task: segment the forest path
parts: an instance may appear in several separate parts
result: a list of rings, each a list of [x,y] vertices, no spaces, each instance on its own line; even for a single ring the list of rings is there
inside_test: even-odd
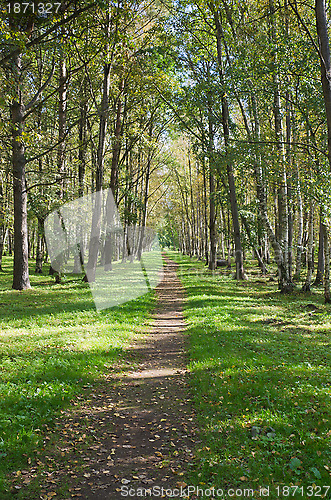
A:
[[[187,338],[183,333],[185,326],[182,312],[183,290],[181,283],[176,274],[177,265],[165,258],[164,279],[156,288],[158,302],[151,330],[144,340],[129,347],[134,360],[138,362],[139,370],[123,373],[116,381],[115,386],[103,391],[102,399],[93,402],[93,418],[90,422],[89,430],[93,432],[97,442],[87,450],[89,454],[83,458],[89,466],[82,478],[76,477],[75,484],[80,483],[78,488],[71,488],[72,496],[96,500],[120,500],[126,493],[128,498],[142,498],[142,492],[146,489],[158,488],[156,495],[146,495],[146,498],[161,498],[160,489],[174,489],[184,485],[183,475],[193,457],[194,435],[194,418],[188,395],[186,366],[187,362],[186,347]],[[95,411],[98,404],[100,411]]]

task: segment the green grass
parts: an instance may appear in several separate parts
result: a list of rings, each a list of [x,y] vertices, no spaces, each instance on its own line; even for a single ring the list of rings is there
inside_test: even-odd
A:
[[[43,439],[57,416],[87,387],[92,386],[110,370],[124,369],[126,362],[125,348],[130,340],[140,335],[155,304],[154,294],[150,293],[115,308],[96,312],[89,286],[81,281],[81,277],[65,277],[63,284],[54,284],[54,278],[47,276],[47,265],[43,275],[34,275],[31,261],[31,290],[20,292],[12,290],[12,258],[4,257],[3,271],[0,275],[0,496],[3,499],[8,486],[5,476],[24,467],[43,449]]]
[[[168,255],[180,264],[178,274],[186,289],[187,297],[185,311],[190,339],[191,389],[201,433],[201,444],[198,450],[196,461],[188,478],[187,483],[224,488],[253,488],[256,498],[261,487],[270,487],[270,498],[279,498],[275,488],[292,485],[291,498],[306,498],[308,486],[317,485],[313,492],[323,494],[327,489],[318,490],[318,486],[330,485],[331,459],[330,390],[330,331],[331,327],[330,306],[324,305],[321,289],[308,294],[297,292],[289,296],[281,295],[274,283],[263,284],[255,269],[250,273],[248,282],[237,283],[228,271],[218,271],[213,274],[195,259],[190,259],[172,251]],[[318,308],[313,313],[312,303]],[[331,498],[330,492],[323,498]]]

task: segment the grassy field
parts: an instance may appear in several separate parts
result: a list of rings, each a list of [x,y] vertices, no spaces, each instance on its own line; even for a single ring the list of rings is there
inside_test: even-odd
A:
[[[18,471],[32,462],[44,447],[44,439],[56,416],[71,404],[77,404],[77,397],[109,371],[124,369],[127,362],[124,350],[130,340],[140,335],[155,304],[154,293],[149,293],[135,300],[114,308],[100,312],[96,311],[88,285],[81,282],[81,278],[65,277],[63,284],[54,284],[54,278],[47,276],[47,265],[44,275],[35,275],[31,272],[32,289],[22,293],[11,289],[12,279],[12,259],[4,257],[4,272],[0,273],[0,478],[0,498],[4,498],[7,487],[5,476],[13,471]]]
[[[186,289],[187,298],[185,311],[190,339],[190,352],[191,388],[203,445],[197,450],[197,459],[186,482],[206,488],[213,486],[221,488],[254,489],[254,497],[259,498],[260,488],[270,488],[269,498],[331,498],[327,488],[331,482],[330,363],[331,306],[324,305],[321,289],[308,294],[297,292],[290,296],[279,295],[276,283],[264,283],[258,271],[248,271],[249,281],[238,284],[227,270],[217,271],[214,275],[200,262],[169,251],[169,256],[180,264],[178,274]]]
[[[321,289],[307,295],[297,291],[289,297],[278,294],[276,283],[265,282],[255,269],[248,270],[249,281],[238,284],[225,269],[212,274],[199,261],[169,252],[169,256],[180,263],[179,275],[186,289],[185,312],[190,340],[191,392],[201,436],[195,462],[191,466],[185,482],[205,488],[215,487],[224,489],[254,490],[254,498],[259,498],[260,488],[270,487],[269,498],[331,498],[325,489],[330,483],[331,462],[330,391],[330,306],[324,305]],[[32,290],[23,293],[11,290],[11,259],[5,257],[4,272],[0,274],[0,498],[6,498],[6,479],[42,458],[50,429],[53,442],[57,431],[54,425],[55,418],[72,405],[78,405],[81,397],[86,400],[88,391],[109,372],[132,368],[132,361],[124,350],[128,342],[142,333],[155,304],[153,292],[118,307],[100,312],[96,311],[89,288],[80,278],[66,277],[63,284],[56,285],[45,269],[45,275],[37,276],[31,273]],[[238,495],[231,498],[245,498]]]

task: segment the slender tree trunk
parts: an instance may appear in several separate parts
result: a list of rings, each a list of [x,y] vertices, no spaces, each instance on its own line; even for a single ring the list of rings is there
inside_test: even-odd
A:
[[[103,88],[103,92],[100,112],[99,133],[99,137],[97,154],[96,177],[95,185],[96,189],[95,205],[92,217],[92,225],[89,246],[89,255],[87,264],[85,267],[86,277],[89,282],[93,282],[95,281],[101,231],[102,201],[102,192],[104,172],[104,160],[106,137],[109,109],[110,73],[110,63],[104,63]],[[110,17],[108,12],[106,31],[107,39],[109,38],[110,26]],[[108,57],[108,44],[105,53],[105,57]]]
[[[314,283],[315,286],[321,285],[323,282],[325,264],[324,263],[324,234],[323,215],[321,207],[320,209],[320,213],[319,234],[319,238],[318,257],[318,261],[316,277]]]
[[[313,253],[314,237],[314,202],[312,199],[310,202],[309,214],[308,229],[308,252],[307,256],[308,264],[307,277],[302,289],[304,291],[310,291],[313,271],[314,265]]]
[[[64,193],[64,177],[66,168],[65,161],[65,155],[66,143],[65,139],[67,118],[67,75],[66,62],[63,57],[60,62],[59,83],[59,91],[58,114],[58,136],[59,144],[57,154],[57,162],[58,172],[61,177],[59,194],[61,199],[63,199]]]
[[[249,226],[249,225],[246,218],[242,216],[243,224],[246,230],[246,231],[251,247],[253,250],[257,260],[258,260],[258,264],[260,268],[263,275],[267,275],[267,270],[265,265],[262,259],[258,249],[254,243]]]
[[[236,271],[235,275],[236,279],[241,280],[246,279],[244,271],[243,260],[243,254],[241,242],[240,226],[237,200],[235,182],[232,164],[228,154],[229,140],[230,136],[229,121],[229,113],[228,102],[225,91],[223,91],[221,96],[222,114],[222,122],[226,154],[227,160],[226,159],[227,176],[229,188],[231,211],[233,224],[235,248],[235,253]],[[218,68],[221,86],[224,86],[223,67],[222,42],[222,30],[219,12],[214,11],[215,30],[217,45],[217,50]]]
[[[59,66],[59,80],[58,103],[58,139],[59,143],[57,153],[57,166],[60,179],[60,183],[58,193],[59,198],[63,201],[64,195],[64,179],[66,166],[65,163],[65,151],[66,145],[65,140],[67,117],[67,72],[65,59],[62,56]],[[50,270],[50,274],[54,274],[56,283],[61,283],[61,271],[56,271],[51,268]],[[65,258],[64,255],[58,258],[62,260]]]
[[[286,162],[284,166],[287,178],[287,206],[288,216],[287,227],[288,235],[287,233],[288,253],[288,269],[290,282],[292,280],[293,247],[293,219],[292,186],[292,179],[289,173],[292,165],[291,150],[291,138],[292,134],[291,117],[292,113],[291,100],[291,96],[288,89],[290,85],[289,78],[287,75],[285,79],[287,89],[285,96],[286,118],[286,145],[285,158]],[[287,0],[284,0],[285,14],[285,27],[286,37],[290,38],[290,33],[289,12]]]
[[[122,112],[123,103],[122,102],[122,94],[124,87],[124,82],[122,79],[119,86],[119,93],[117,101],[116,118],[114,132],[114,138],[112,150],[111,176],[110,183],[110,189],[115,201],[117,199],[117,189],[118,167],[121,145]],[[114,208],[110,198],[107,202],[107,221],[105,245],[104,252],[105,250],[105,258],[104,267],[105,271],[110,271],[112,268],[112,232],[113,218],[114,214],[112,208]]]
[[[37,237],[36,248],[36,265],[35,270],[36,274],[42,274],[43,265],[44,243],[44,220],[40,217],[38,217]]]
[[[324,102],[326,114],[328,134],[328,155],[330,167],[331,167],[331,76],[331,67],[330,48],[328,30],[328,25],[325,0],[315,0],[315,9],[317,33],[319,41],[321,70],[321,79],[324,98]]]
[[[13,178],[14,204],[14,263],[13,288],[17,290],[24,290],[30,288],[28,260],[28,235],[27,212],[27,198],[26,183],[25,162],[26,164],[23,136],[24,117],[25,109],[24,104],[22,103],[20,90],[18,90],[19,101],[13,100],[11,107],[11,115],[13,131],[13,138],[12,145],[13,151],[12,156]],[[16,53],[13,57],[13,64],[16,69],[18,77],[17,85],[19,83],[21,76],[22,58],[21,54]]]
[[[289,277],[292,281],[292,274],[293,252],[293,227],[294,219],[292,197],[292,179],[287,172],[288,186],[287,185],[288,202],[288,221],[287,225],[288,229],[288,233],[287,237],[288,241],[288,261]],[[288,91],[286,93],[286,164],[288,168],[292,166],[291,153],[291,136],[292,132],[291,127],[291,114],[290,95]]]
[[[328,30],[328,25],[325,0],[315,0],[316,25],[319,42],[321,67],[321,77],[327,123],[328,135],[328,156],[330,168],[331,168],[331,76],[331,67],[330,48]],[[328,229],[327,224],[324,224],[324,242],[325,264],[324,291],[325,303],[331,303],[330,292],[330,247]]]
[[[229,209],[227,209],[227,266],[230,270],[231,266],[231,232],[232,234],[230,217]]]
[[[0,181],[0,273],[3,269],[2,268],[2,261],[4,246],[5,229],[4,212],[4,203],[3,190],[2,181]]]
[[[271,245],[274,251],[275,259],[278,267],[279,283],[280,289],[282,293],[290,293],[293,289],[293,285],[288,274],[288,268],[286,264],[287,260],[284,259],[284,253],[282,248],[278,241],[274,232],[268,216],[268,211],[266,195],[266,189],[261,162],[262,161],[260,153],[257,151],[254,164],[257,187],[257,196],[259,203],[259,209],[261,220],[265,228]],[[254,120],[255,135],[258,142],[260,138],[260,127],[255,96],[252,94],[252,104]]]
[[[282,254],[283,265],[285,276],[279,275],[280,289],[286,288],[291,281],[289,270],[289,249],[288,242],[289,228],[288,201],[287,180],[285,156],[283,142],[282,119],[278,71],[277,64],[277,54],[276,52],[274,57],[273,82],[274,101],[273,106],[275,131],[277,146],[277,159],[279,163],[278,186],[277,190],[278,208],[278,229],[279,227],[278,241],[282,249]],[[275,12],[273,0],[269,0],[271,19],[271,35],[273,43],[276,44]]]
[[[214,175],[210,167],[209,180],[209,228],[210,246],[209,269],[212,271],[216,269],[216,255],[217,250],[216,227],[216,220],[215,197],[215,180]]]
[[[209,247],[208,242],[209,244],[208,235],[208,223],[207,202],[207,181],[206,177],[205,158],[203,158],[202,172],[203,174],[203,202],[204,224],[204,229],[205,231],[204,236],[204,240],[205,258],[206,262],[205,265],[209,266]]]
[[[122,118],[123,101],[122,96],[124,88],[124,80],[121,80],[119,86],[119,92],[117,101],[116,116],[114,132],[114,139],[112,151],[111,176],[110,184],[110,188],[113,192],[114,198],[116,201],[117,186],[118,170],[119,156],[120,158],[121,142]]]
[[[324,285],[324,295],[325,303],[331,303],[330,284],[330,243],[329,238],[328,227],[323,222],[324,228],[324,244],[325,264]]]
[[[147,163],[146,175],[145,180],[145,185],[143,201],[142,216],[142,221],[140,229],[138,248],[137,256],[138,260],[140,260],[142,255],[143,247],[143,243],[145,232],[147,217],[147,210],[149,191],[150,174],[151,160],[150,155],[149,155]]]
[[[80,105],[79,135],[79,142],[78,157],[79,161],[78,170],[78,193],[81,198],[84,194],[84,189],[86,166],[87,130],[87,115],[88,107],[86,95],[85,79],[82,85],[83,96]],[[79,242],[77,245],[77,252],[75,255],[73,273],[79,273],[82,271],[84,263],[84,251],[83,236],[82,225],[83,221],[80,221],[76,229],[77,233],[77,238]]]
[[[0,272],[3,271],[2,266],[2,262],[4,246],[4,241],[5,229],[3,225],[0,225]]]
[[[297,232],[296,255],[296,268],[294,277],[295,281],[300,279],[302,264],[303,239],[303,205],[301,191],[301,186],[299,174],[298,165],[296,168],[297,187],[297,191],[298,225]]]

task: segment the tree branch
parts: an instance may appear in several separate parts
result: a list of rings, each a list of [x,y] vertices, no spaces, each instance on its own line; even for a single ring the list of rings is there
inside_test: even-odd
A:
[[[47,36],[58,28],[68,23],[72,20],[77,18],[81,13],[85,12],[95,6],[94,2],[87,5],[87,6],[77,10],[72,15],[67,18],[62,19],[47,30],[42,34],[32,40],[26,44],[26,48],[31,47],[41,42]],[[0,59],[0,66],[3,66],[7,62],[14,56],[18,49],[16,48],[11,51],[8,55]]]
[[[45,82],[40,88],[30,102],[25,106],[25,110],[28,110],[34,105],[50,82],[54,74],[55,70],[55,61],[54,56],[52,62],[52,67],[51,72],[49,76]]]

